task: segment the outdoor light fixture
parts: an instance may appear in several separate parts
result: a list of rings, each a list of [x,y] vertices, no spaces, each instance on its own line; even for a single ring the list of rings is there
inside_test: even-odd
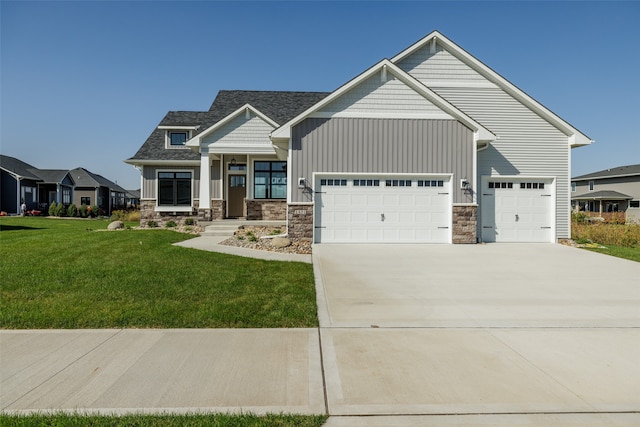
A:
[[[232,157],[232,158],[230,162],[231,165],[236,165],[236,162],[235,157]]]

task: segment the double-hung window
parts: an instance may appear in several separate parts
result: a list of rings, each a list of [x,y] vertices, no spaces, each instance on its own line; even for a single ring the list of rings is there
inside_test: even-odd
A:
[[[158,206],[191,206],[191,200],[192,172],[158,172]]]
[[[254,164],[254,199],[285,199],[287,192],[287,174],[285,161],[256,161]]]

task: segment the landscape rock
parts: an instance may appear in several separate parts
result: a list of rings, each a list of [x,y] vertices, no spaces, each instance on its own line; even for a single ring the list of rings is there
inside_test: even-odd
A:
[[[283,248],[287,247],[291,245],[291,240],[285,237],[276,237],[272,239],[272,246],[276,247],[277,248]]]
[[[112,221],[108,226],[108,230],[111,231],[122,229],[124,229],[124,223],[121,221]]]

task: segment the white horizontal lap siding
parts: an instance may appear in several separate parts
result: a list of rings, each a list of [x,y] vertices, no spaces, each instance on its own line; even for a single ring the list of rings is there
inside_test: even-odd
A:
[[[450,53],[444,50],[441,46],[437,46],[435,53],[431,53],[431,46],[429,45],[420,49],[398,63],[399,67],[419,80],[424,81],[429,86],[429,81],[444,81],[482,83],[488,82],[484,77],[470,67],[459,60]]]
[[[203,143],[211,145],[211,143],[214,148],[216,144],[233,145],[254,145],[259,144],[271,146],[271,141],[268,136],[274,128],[272,126],[253,114],[247,119],[244,114],[240,114],[235,118],[207,136],[203,139]]]
[[[401,117],[414,118],[419,115],[428,118],[454,119],[452,117],[417,93],[412,89],[389,73],[385,81],[381,81],[381,73],[377,73],[319,111],[320,114],[334,114],[339,113],[345,116],[352,114],[363,115],[370,114],[379,116],[384,115],[395,117]]]
[[[489,148],[478,153],[478,175],[504,175],[547,176],[556,177],[556,224],[557,238],[569,238],[569,207],[570,193],[568,175],[569,151],[568,137],[499,88],[446,88],[440,87],[433,90],[485,126],[499,137],[496,141],[491,142]]]

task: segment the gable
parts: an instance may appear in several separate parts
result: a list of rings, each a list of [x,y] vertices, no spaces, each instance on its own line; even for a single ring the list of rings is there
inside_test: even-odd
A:
[[[438,93],[470,116],[476,118],[471,111],[467,110],[461,105],[457,105],[444,95],[443,88],[463,88],[471,94],[474,90],[491,88],[499,90],[527,109],[528,121],[533,115],[537,116],[558,130],[568,138],[568,143],[573,147],[592,144],[592,140],[497,73],[438,32],[435,31],[395,56],[391,61],[404,71]],[[478,119],[480,123],[493,130],[489,124]],[[494,110],[494,114],[499,117],[502,111]],[[489,107],[492,100],[487,100]]]
[[[420,48],[410,55],[397,62],[398,67],[410,74],[430,87],[447,86],[475,86],[494,87],[496,86],[471,67],[453,55],[442,46],[436,44],[435,47],[430,44]]]
[[[401,118],[450,119],[455,119],[451,115],[445,112],[399,79],[391,73],[380,70],[313,114],[314,117],[376,117]]]
[[[209,153],[217,154],[236,153],[275,154],[269,135],[277,124],[249,105],[246,105],[202,133],[186,144],[193,149],[207,148]]]

